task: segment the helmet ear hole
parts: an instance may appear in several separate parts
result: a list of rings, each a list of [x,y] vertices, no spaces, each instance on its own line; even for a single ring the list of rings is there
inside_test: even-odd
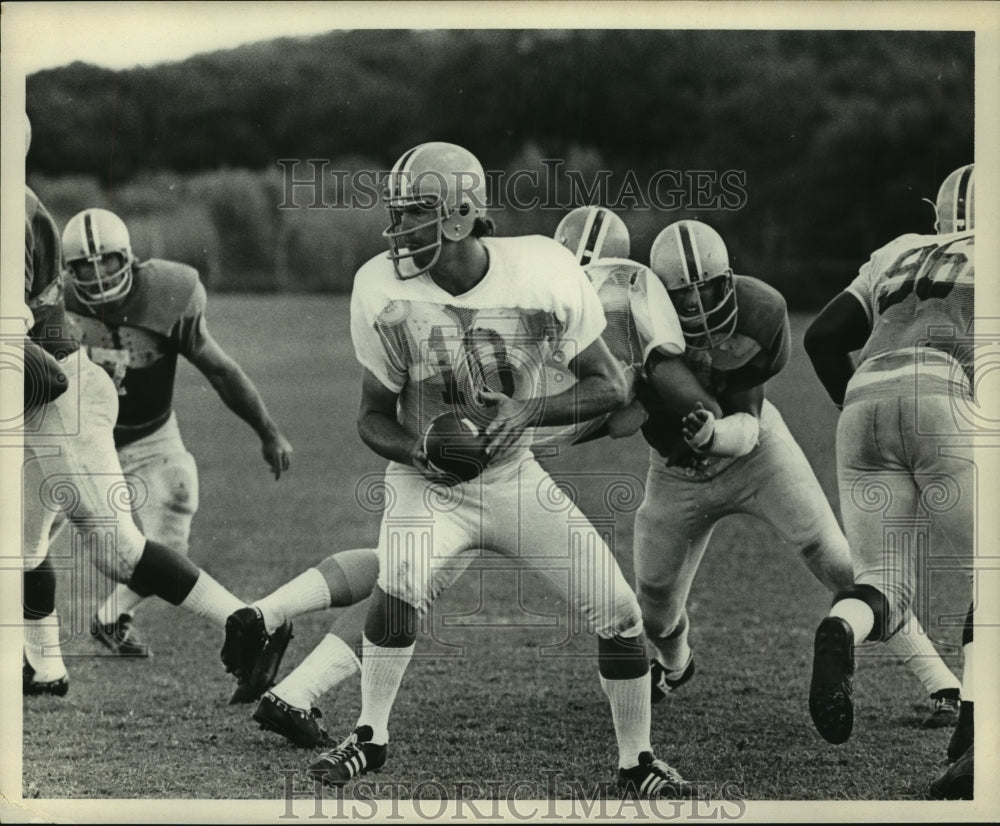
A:
[[[458,215],[463,217],[468,215],[471,211],[471,205],[467,202],[463,202],[460,206],[458,210]]]

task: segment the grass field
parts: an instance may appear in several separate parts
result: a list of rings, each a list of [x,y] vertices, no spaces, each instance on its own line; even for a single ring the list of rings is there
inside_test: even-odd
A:
[[[727,519],[719,527],[694,585],[691,612],[699,673],[685,688],[653,710],[653,740],[659,754],[690,778],[718,786],[733,781],[750,800],[900,800],[922,798],[926,783],[940,771],[950,731],[918,729],[929,705],[917,680],[902,666],[878,657],[862,660],[856,682],[857,718],[853,739],[841,747],[828,746],[813,729],[806,704],[814,627],[829,602],[826,592],[769,532],[749,519]],[[176,403],[184,439],[200,465],[201,505],[193,530],[192,557],[239,596],[254,600],[335,550],[371,546],[377,539],[378,513],[359,505],[355,487],[368,474],[379,474],[384,463],[360,443],[354,426],[360,370],[352,356],[346,298],[243,298],[214,296],[208,316],[215,335],[253,377],[296,451],[292,470],[276,484],[266,470],[255,436],[225,408],[204,379],[186,364],[179,376]],[[613,779],[615,747],[608,706],[599,686],[593,640],[568,632],[566,600],[494,558],[484,558],[483,570],[470,570],[440,601],[395,705],[389,763],[380,777],[403,785],[366,791],[374,797],[406,796],[423,783],[421,794],[452,793],[461,781],[479,784],[479,796],[533,797],[550,782],[559,798]],[[24,704],[24,797],[103,798],[282,799],[288,772],[304,769],[315,756],[257,728],[250,718],[253,706],[227,706],[233,683],[218,661],[222,633],[193,616],[150,601],[139,610],[140,629],[156,654],[150,661],[119,661],[103,656],[86,631],[95,596],[69,603],[71,582],[63,575],[60,606],[72,685],[67,698],[32,698]],[[834,491],[833,409],[800,351],[804,319],[795,318],[793,362],[768,388],[830,494]],[[585,513],[606,518],[603,494],[608,478],[645,477],[646,451],[640,438],[577,447],[547,464],[557,474],[571,474]],[[351,730],[360,706],[356,677],[322,700],[323,721],[337,739]],[[333,613],[300,617],[281,673],[293,667],[325,633]],[[963,579],[951,574],[934,583],[945,596],[933,609],[963,610]],[[631,511],[614,519],[621,564],[630,578]],[[932,629],[934,638],[954,646],[960,628]]]

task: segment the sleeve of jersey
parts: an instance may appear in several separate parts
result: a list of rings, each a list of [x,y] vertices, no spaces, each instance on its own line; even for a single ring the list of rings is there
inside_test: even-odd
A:
[[[669,356],[678,356],[684,352],[685,346],[682,332],[676,312],[663,284],[649,269],[643,268],[638,271],[629,296],[630,308],[643,350],[643,365],[653,351],[658,350]]]
[[[565,277],[554,279],[553,283],[566,285],[560,290],[561,304],[558,314],[564,325],[559,348],[565,354],[567,363],[588,347],[600,337],[606,325],[603,307],[597,292],[586,275],[583,269],[570,259],[570,264],[564,267]]]
[[[205,313],[207,302],[207,295],[204,286],[198,280],[186,307],[174,328],[175,341],[179,352],[186,358],[190,359],[199,352],[209,338]]]
[[[878,260],[878,253],[875,253],[860,269],[858,274],[845,290],[853,295],[859,300],[867,315],[869,324],[873,324],[874,318],[873,310],[876,278],[879,271]]]
[[[402,355],[392,343],[400,336],[393,334],[398,331],[397,326],[386,323],[385,314],[387,307],[362,279],[356,279],[351,299],[350,322],[352,340],[358,362],[369,371],[386,387],[397,394],[401,391],[407,379],[406,367]]]

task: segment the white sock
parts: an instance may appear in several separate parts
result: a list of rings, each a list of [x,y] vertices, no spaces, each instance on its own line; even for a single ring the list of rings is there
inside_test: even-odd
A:
[[[613,722],[618,745],[620,768],[631,768],[638,765],[638,755],[644,751],[652,751],[650,740],[651,713],[650,706],[650,677],[648,672],[641,677],[621,680],[609,680],[601,676],[600,681],[601,686],[610,703]]]
[[[66,676],[67,672],[62,658],[59,638],[60,634],[58,614],[56,611],[42,619],[31,620],[25,619],[23,628],[24,652],[27,661],[35,671],[34,679],[38,682],[51,682]]]
[[[974,641],[963,645],[963,655],[964,661],[961,693],[963,702],[974,702],[974,697],[973,686],[974,682],[973,671],[973,647]]]
[[[193,588],[180,606],[208,620],[220,628],[224,628],[227,617],[234,612],[246,606],[244,602],[238,599],[209,575],[206,571],[201,570]]]
[[[402,648],[383,647],[372,644],[366,637],[362,637],[361,691],[362,695],[362,707],[357,726],[370,725],[373,731],[372,742],[376,744],[388,743],[388,719],[404,673],[415,649],[415,644]],[[647,700],[649,689],[647,684]]]
[[[854,645],[860,645],[871,632],[874,626],[875,617],[871,607],[864,601],[852,598],[848,598],[836,602],[829,611],[829,616],[839,617],[843,619],[851,626],[854,636]]]
[[[307,711],[315,705],[320,696],[360,670],[361,664],[352,650],[345,642],[335,635],[327,634],[296,668],[270,691],[288,704]]]
[[[97,612],[98,621],[105,626],[115,622],[121,614],[131,614],[138,605],[145,599],[123,583],[119,583],[112,590],[105,601],[100,607]]]
[[[937,652],[922,626],[914,615],[910,612],[903,626],[886,645],[887,649],[900,659],[919,679],[927,693],[931,694],[944,689],[960,689],[960,681],[945,664]]]
[[[326,609],[331,606],[331,594],[325,578],[317,568],[310,568],[262,599],[253,603],[262,613],[267,631],[271,633],[286,620],[309,612]]]

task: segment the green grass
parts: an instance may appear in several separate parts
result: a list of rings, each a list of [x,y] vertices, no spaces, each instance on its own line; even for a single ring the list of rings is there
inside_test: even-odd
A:
[[[927,782],[940,771],[950,731],[918,729],[928,704],[918,681],[903,667],[885,660],[862,659],[856,683],[858,720],[849,744],[828,746],[812,728],[806,704],[813,631],[830,598],[793,555],[762,526],[749,519],[727,519],[720,525],[693,587],[691,610],[699,670],[693,682],[653,710],[653,741],[660,755],[689,777],[715,786],[735,780],[752,800],[901,800],[921,798]],[[357,482],[385,464],[360,443],[354,426],[360,370],[352,356],[346,298],[215,298],[209,302],[210,327],[256,382],[296,450],[292,470],[276,484],[266,470],[255,436],[225,408],[204,379],[187,365],[179,374],[176,404],[185,441],[199,462],[202,504],[192,532],[192,557],[238,595],[249,600],[262,596],[332,551],[375,544],[379,519],[354,499]],[[394,710],[390,762],[376,780],[401,782],[407,790],[435,780],[453,795],[456,782],[471,781],[488,797],[491,780],[505,797],[513,782],[526,781],[544,790],[547,770],[558,772],[555,795],[570,796],[575,782],[587,789],[613,778],[615,744],[607,705],[598,683],[593,640],[567,634],[565,599],[528,575],[518,578],[510,565],[489,557],[490,570],[469,572],[437,603],[432,629],[407,672]],[[24,796],[47,798],[281,799],[285,792],[285,772],[303,770],[314,756],[256,728],[249,707],[226,705],[234,683],[219,663],[221,631],[184,612],[150,601],[139,610],[140,629],[156,654],[153,660],[130,662],[103,657],[85,630],[95,596],[70,604],[70,583],[63,577],[59,609],[65,619],[77,611],[77,632],[66,644],[72,689],[65,699],[33,698],[24,704]],[[830,493],[834,485],[833,432],[835,416],[800,349],[803,319],[795,318],[793,362],[768,388]],[[647,452],[638,438],[623,442],[600,442],[573,449],[548,464],[555,473],[582,472],[579,501],[588,515],[602,512],[600,475],[609,468],[644,478]],[[325,725],[339,738],[352,728],[360,706],[356,677],[321,701]],[[282,673],[296,665],[326,631],[334,614],[327,612],[299,618]],[[935,580],[943,595],[931,607],[964,611],[963,578]],[[631,512],[616,517],[622,566],[630,578]],[[529,611],[557,616],[558,626],[526,628],[517,600]],[[935,629],[934,637],[955,645],[959,628]],[[296,789],[310,788],[300,775]],[[523,786],[516,797],[534,796]]]

